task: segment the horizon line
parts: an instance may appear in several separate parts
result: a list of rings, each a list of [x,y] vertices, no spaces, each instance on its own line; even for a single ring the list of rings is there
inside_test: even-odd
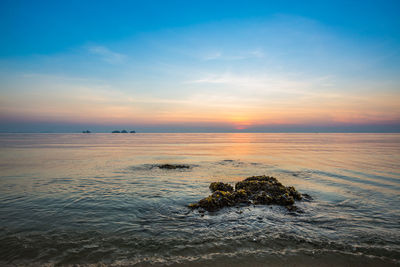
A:
[[[113,133],[109,131],[102,131],[86,133],[75,131],[68,132],[62,131],[0,131],[0,134],[87,134],[103,134],[124,135],[147,134],[167,134],[172,133],[174,134],[179,133],[184,134],[189,133],[187,134],[194,133],[202,133],[206,134],[211,133],[237,133],[241,134],[246,133],[261,133],[259,134],[268,133],[289,133],[287,134],[296,133],[308,133],[312,134],[313,133],[317,134],[324,133],[332,133],[337,134],[341,133],[346,134],[360,133],[371,134],[377,133],[388,134],[392,133],[396,134],[400,134],[399,130],[395,131],[207,131],[203,132],[199,131],[147,131],[131,133],[127,132],[128,133]]]

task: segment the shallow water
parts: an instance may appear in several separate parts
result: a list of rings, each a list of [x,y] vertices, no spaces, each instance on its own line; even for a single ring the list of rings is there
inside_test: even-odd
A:
[[[80,264],[141,265],[194,265],[241,266],[308,265],[331,266],[354,265],[365,266],[400,265],[400,134],[201,134],[0,134],[0,265]],[[233,183],[249,176],[263,174],[275,176],[285,185],[293,185],[301,192],[310,194],[315,199],[310,202],[304,201],[297,204],[305,213],[293,214],[278,206],[265,206],[230,208],[202,215],[196,211],[192,212],[185,206],[208,195],[209,182],[220,181]],[[172,170],[161,170],[153,164],[182,163],[191,165],[192,169]]]

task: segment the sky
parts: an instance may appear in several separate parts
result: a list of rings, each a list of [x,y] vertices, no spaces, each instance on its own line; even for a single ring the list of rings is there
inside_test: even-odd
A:
[[[0,5],[0,132],[78,132],[88,129],[102,133],[124,128],[141,132],[400,132],[400,1],[152,1],[35,1],[1,0]]]

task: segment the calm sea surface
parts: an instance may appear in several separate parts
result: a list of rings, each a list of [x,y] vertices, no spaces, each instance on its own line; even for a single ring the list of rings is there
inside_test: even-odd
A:
[[[70,265],[74,264],[145,265],[203,265],[226,266],[323,265],[391,266],[400,265],[400,134],[203,134],[0,134],[0,265]],[[186,206],[210,194],[208,188],[209,182],[220,181],[234,183],[250,175],[275,175],[284,185],[293,185],[301,192],[310,194],[315,200],[298,204],[305,212],[301,214],[292,214],[278,206],[234,207],[203,215],[189,210]],[[164,163],[189,163],[193,168],[186,170],[161,170],[153,165]]]

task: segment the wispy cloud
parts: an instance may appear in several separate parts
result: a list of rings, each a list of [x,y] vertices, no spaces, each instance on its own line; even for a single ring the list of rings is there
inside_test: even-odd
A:
[[[300,89],[304,89],[309,87],[312,83],[309,81],[291,79],[284,77],[271,76],[263,75],[252,75],[254,76],[246,75],[241,75],[228,72],[221,74],[213,74],[207,75],[201,78],[189,81],[186,83],[201,84],[211,84],[224,85],[232,87],[243,87],[247,90],[255,89],[258,90],[263,88],[267,88],[270,90],[278,90],[276,91],[289,90],[297,91]]]
[[[264,52],[262,50],[258,49],[252,51],[250,51],[249,54],[250,55],[256,58],[263,58],[264,56]]]
[[[204,89],[205,83],[228,84],[225,88],[216,91],[214,87],[199,91],[194,90],[191,94],[183,96],[174,94],[167,97],[149,92],[140,91],[130,86],[128,90],[106,81],[85,79],[73,77],[32,74],[22,75],[8,84],[4,91],[0,92],[0,118],[22,118],[28,120],[66,121],[88,123],[147,123],[152,124],[173,123],[195,123],[210,122],[231,123],[240,127],[276,123],[299,123],[332,122],[357,123],[392,121],[399,121],[398,93],[386,94],[382,93],[362,96],[357,94],[309,91],[310,86],[318,87],[323,83],[332,80],[329,76],[300,81],[285,79],[279,81],[261,76],[241,76],[228,73],[196,81]],[[232,89],[236,83],[244,86],[233,93]],[[260,86],[258,90],[249,90],[246,86]]]
[[[92,46],[88,48],[88,51],[92,54],[100,56],[102,60],[108,63],[113,64],[118,64],[124,62],[126,58],[126,55],[112,51],[108,48],[104,46]]]
[[[219,51],[215,52],[203,53],[205,54],[201,56],[201,59],[205,61],[214,60],[222,60],[231,61],[240,60],[253,59],[262,58],[265,56],[264,52],[260,49],[254,49],[256,50],[246,51],[239,51],[235,53],[231,52],[225,52]]]
[[[215,53],[210,53],[205,55],[203,58],[203,60],[207,61],[209,60],[213,60],[221,58],[222,55],[221,52],[213,52]]]

